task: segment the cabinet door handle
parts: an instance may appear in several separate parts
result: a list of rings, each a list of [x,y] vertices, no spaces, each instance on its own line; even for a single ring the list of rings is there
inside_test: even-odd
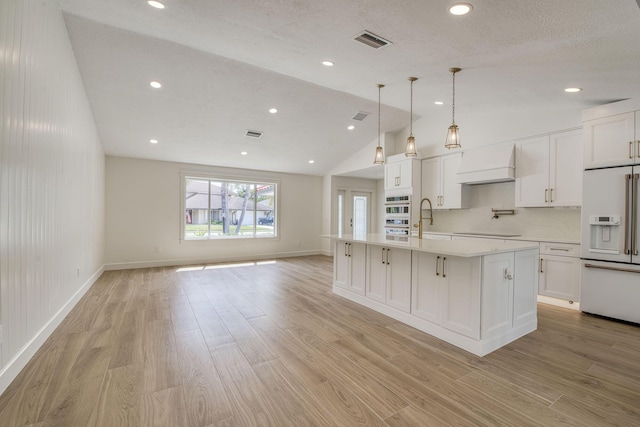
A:
[[[550,201],[552,204],[553,200],[553,188],[551,188],[550,191]]]
[[[439,268],[439,264],[440,256],[437,256],[436,261],[436,276],[439,276],[440,274],[438,268]]]
[[[443,257],[443,263],[442,261],[443,271],[442,276],[443,278],[446,277],[446,257]]]
[[[348,243],[345,242],[344,247],[344,255],[345,257],[348,256],[347,250],[348,246]]]
[[[545,189],[545,193],[544,200],[545,203],[548,203],[548,196],[547,198],[548,193],[548,189]]]
[[[640,158],[640,140],[638,140],[637,143],[637,147],[636,156]]]
[[[384,258],[385,252],[385,248],[382,248],[381,255],[381,260],[382,264],[385,264],[385,260]]]
[[[632,159],[633,141],[629,141],[628,153],[629,159]]]
[[[390,250],[388,247],[386,250],[386,265],[387,265],[391,264],[389,262],[389,254]]]
[[[442,194],[441,199],[441,206],[444,206],[444,197]]]
[[[543,268],[543,260],[544,259],[540,258],[540,267],[539,271],[540,273],[544,273]]]

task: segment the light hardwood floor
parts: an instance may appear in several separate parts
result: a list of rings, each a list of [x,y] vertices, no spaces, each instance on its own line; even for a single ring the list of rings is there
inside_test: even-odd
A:
[[[265,262],[213,265],[203,268],[158,268],[105,272],[0,398],[0,426],[430,426],[640,426],[640,327],[539,304],[539,329],[482,359],[331,293],[332,257],[314,256]]]

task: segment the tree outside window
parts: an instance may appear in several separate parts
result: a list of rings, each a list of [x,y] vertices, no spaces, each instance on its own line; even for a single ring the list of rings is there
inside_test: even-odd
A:
[[[191,177],[185,177],[185,206],[184,239],[252,238],[275,237],[277,228],[276,217],[276,184],[260,182],[247,182]]]

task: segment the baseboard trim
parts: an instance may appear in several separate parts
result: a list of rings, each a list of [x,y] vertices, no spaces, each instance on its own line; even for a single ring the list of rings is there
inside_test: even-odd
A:
[[[0,395],[4,392],[11,383],[18,375],[53,332],[57,328],[67,315],[75,306],[78,302],[97,280],[105,270],[104,264],[74,293],[71,297],[31,339],[22,348],[0,371]]]
[[[569,309],[578,311],[580,310],[580,306],[579,302],[575,302],[571,303],[569,301],[555,298],[541,295],[537,295],[537,302],[552,305]]]
[[[201,258],[190,258],[152,261],[143,261],[105,264],[105,270],[121,270],[145,268],[158,267],[166,267],[186,265],[203,264],[260,260],[305,256],[320,255],[331,255],[319,250],[313,250],[309,251],[303,251],[257,254],[234,256],[229,256]]]

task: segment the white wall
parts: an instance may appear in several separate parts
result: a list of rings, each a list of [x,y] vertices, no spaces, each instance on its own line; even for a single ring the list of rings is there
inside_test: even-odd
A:
[[[0,290],[2,330],[3,335],[0,370],[0,393],[4,390],[53,330],[102,271],[104,232],[104,155],[61,14],[55,2],[35,0],[3,0],[0,4],[0,87],[2,92],[0,110]]]
[[[235,169],[107,156],[106,164],[106,252],[105,256],[106,268],[134,268],[148,266],[206,262],[315,254],[321,252],[322,214],[322,177]],[[278,219],[280,224],[279,239],[233,239],[198,241],[181,241],[181,222],[185,216],[181,209],[181,179],[179,175],[183,173],[274,180],[280,182]]]

